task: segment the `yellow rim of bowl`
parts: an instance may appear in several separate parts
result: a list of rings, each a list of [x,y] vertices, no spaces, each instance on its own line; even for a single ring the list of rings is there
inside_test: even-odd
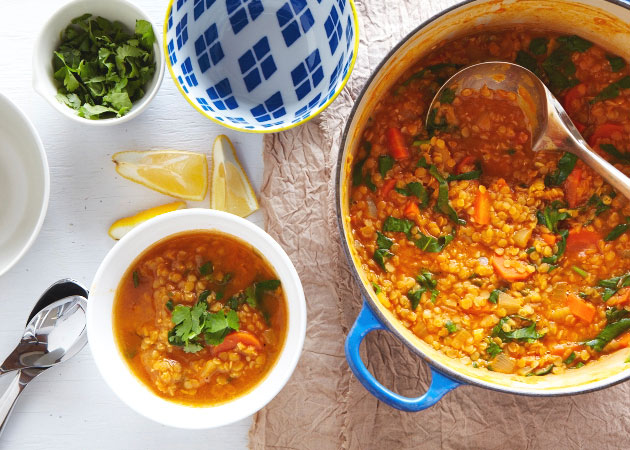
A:
[[[341,92],[345,86],[352,72],[357,58],[359,45],[359,25],[357,11],[353,0],[348,0],[352,10],[355,27],[355,34],[353,52],[353,56],[347,73],[333,96],[323,105],[312,114],[300,121],[281,128],[273,129],[249,129],[241,128],[228,124],[213,117],[190,100],[180,84],[177,81],[170,62],[167,45],[167,34],[168,20],[174,1],[175,0],[169,0],[166,12],[163,29],[163,49],[165,62],[168,68],[172,80],[182,95],[192,107],[204,116],[216,123],[232,130],[253,133],[270,133],[288,130],[304,123],[310,120],[318,115],[332,103]]]

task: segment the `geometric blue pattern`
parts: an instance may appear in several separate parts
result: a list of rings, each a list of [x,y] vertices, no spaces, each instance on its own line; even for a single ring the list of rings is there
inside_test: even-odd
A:
[[[199,96],[196,100],[201,108],[205,111],[208,111],[213,112],[213,110],[205,98],[201,98]]]
[[[217,0],[194,0],[194,19],[197,20],[205,10],[209,9],[214,3]]]
[[[342,27],[337,8],[333,5],[330,13],[324,24],[325,29],[327,37],[328,37],[331,54],[334,54],[337,48],[338,44],[342,37]]]
[[[300,37],[302,33],[307,33],[313,25],[315,21],[311,12],[307,5],[306,0],[290,0],[283,5],[276,13],[278,21],[285,42],[288,48]]]
[[[276,65],[273,59],[267,37],[265,36],[256,43],[252,48],[248,50],[238,59],[240,70],[248,92],[250,92],[258,86],[262,82],[261,73],[265,80],[269,79],[277,69]]]
[[[265,122],[270,120],[273,118],[279,118],[285,115],[286,111],[284,107],[281,93],[278,91],[270,97],[264,102],[258,105],[250,110],[256,121],[261,122]]]
[[[346,50],[349,50],[352,44],[354,35],[354,31],[353,30],[351,17],[348,17],[345,34],[346,36]]]
[[[207,93],[213,104],[218,110],[235,109],[239,106],[235,98],[232,94],[232,90],[228,78],[225,78],[215,85],[207,89]]]
[[[220,43],[216,24],[213,24],[202,33],[195,42],[195,50],[201,72],[204,73],[214,64],[215,66],[225,56]]]
[[[174,45],[172,38],[169,42],[167,47],[169,59],[172,67],[177,61],[177,59],[174,46]]]
[[[186,13],[176,27],[176,32],[177,46],[178,50],[181,50],[182,46],[186,43],[188,39],[187,22],[187,15]]]
[[[189,87],[193,87],[198,85],[198,82],[193,72],[192,64],[190,58],[187,58],[181,65],[181,69],[185,79]]]
[[[318,93],[309,103],[301,108],[295,112],[294,117],[293,123],[298,122],[309,116],[310,112],[316,107],[319,100],[321,96],[321,93]]]
[[[265,8],[260,0],[226,0],[226,7],[229,18],[234,34],[238,34],[243,28],[247,26],[250,20],[253,22],[258,18]]]
[[[270,132],[302,123],[321,111],[339,92],[347,80],[358,39],[354,10],[350,0],[170,0],[171,4],[166,15],[164,40],[167,66],[181,93],[204,115],[226,126],[237,129]]]
[[[178,80],[181,87],[184,91],[184,92],[188,94],[189,93],[188,89],[184,83],[182,76],[178,76]]]
[[[299,100],[301,100],[309,94],[311,90],[317,87],[324,77],[319,50],[317,49],[312,53],[291,72],[291,75],[296,94]]]

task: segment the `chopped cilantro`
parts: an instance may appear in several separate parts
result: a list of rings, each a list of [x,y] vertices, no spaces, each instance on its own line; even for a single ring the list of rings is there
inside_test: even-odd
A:
[[[449,334],[451,334],[457,331],[457,326],[450,320],[446,321],[446,322],[444,326],[448,330]]]
[[[78,116],[90,119],[98,119],[124,116],[132,107],[134,102],[143,97],[146,84],[154,77],[156,66],[153,46],[155,38],[151,24],[143,20],[137,20],[134,34],[128,33],[120,22],[112,22],[101,17],[94,17],[89,13],[76,18],[61,32],[60,43],[53,53],[53,66],[54,78],[58,83],[57,100],[78,111]]]

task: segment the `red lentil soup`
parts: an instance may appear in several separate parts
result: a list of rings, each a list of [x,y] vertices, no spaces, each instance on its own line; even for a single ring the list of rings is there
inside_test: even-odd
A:
[[[287,323],[287,305],[280,281],[267,261],[249,245],[235,238],[218,232],[194,231],[170,236],[150,247],[128,269],[117,290],[113,312],[114,332],[121,352],[135,375],[162,398],[190,405],[216,405],[230,400],[247,392],[262,380],[277,360],[286,337]]]
[[[404,73],[371,113],[353,163],[349,209],[353,243],[361,265],[379,301],[413,333],[448,356],[478,368],[525,376],[558,374],[575,369],[630,344],[630,293],[629,202],[572,154],[560,152],[532,152],[529,126],[513,94],[485,87],[479,90],[445,91],[434,111],[427,111],[433,97],[445,80],[465,65],[492,60],[514,61],[538,74],[561,102],[591,147],[626,174],[630,174],[630,71],[624,59],[582,38],[516,27],[510,30],[488,30],[441,44]]]

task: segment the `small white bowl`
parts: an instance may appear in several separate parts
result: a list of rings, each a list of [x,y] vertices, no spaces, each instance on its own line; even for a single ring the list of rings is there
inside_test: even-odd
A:
[[[32,245],[42,226],[48,205],[50,187],[48,163],[44,148],[36,130],[24,113],[6,97],[0,94],[0,205],[0,276],[11,268],[26,252]]]
[[[158,216],[136,227],[121,239],[108,253],[98,269],[89,293],[87,317],[88,340],[96,365],[109,386],[123,402],[140,414],[162,424],[180,428],[195,429],[206,429],[227,425],[254,414],[272,400],[288,381],[296,366],[302,350],[306,328],[306,308],[303,290],[297,272],[285,252],[270,236],[257,226],[235,215],[209,209],[187,209],[173,212]],[[288,318],[287,338],[277,361],[265,378],[249,392],[222,405],[202,407],[178,404],[159,397],[132,373],[117,345],[113,332],[112,317],[114,299],[119,282],[129,267],[140,254],[159,240],[177,233],[195,230],[215,230],[238,238],[252,245],[272,266],[280,279],[287,300]]]
[[[52,107],[67,117],[77,122],[98,126],[106,126],[124,123],[139,115],[147,106],[157,93],[162,82],[164,73],[164,58],[160,44],[159,30],[144,11],[126,0],[74,0],[62,7],[48,19],[34,44],[32,78],[34,90],[50,103]],[[135,28],[136,20],[145,20],[151,23],[156,37],[156,41],[153,46],[155,58],[156,68],[153,78],[145,88],[145,96],[133,103],[132,107],[123,117],[92,120],[78,116],[77,111],[56,100],[58,85],[53,76],[53,53],[57,48],[60,42],[60,33],[70,24],[71,20],[86,13],[96,16],[101,16],[111,21],[118,21],[122,23],[132,32]]]

